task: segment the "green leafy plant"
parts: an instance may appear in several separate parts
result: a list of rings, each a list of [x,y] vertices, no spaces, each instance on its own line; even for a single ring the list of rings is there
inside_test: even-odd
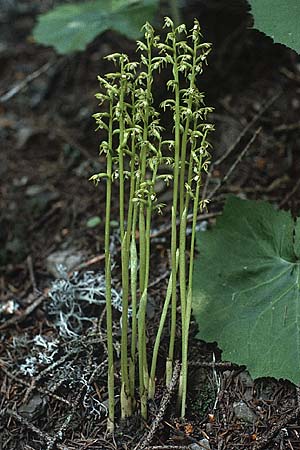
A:
[[[293,49],[299,53],[300,51],[300,29],[299,25],[300,21],[300,2],[297,0],[272,0],[272,2],[269,0],[249,0],[254,18],[254,26],[258,29],[271,37],[275,43],[281,43]]]
[[[226,203],[223,215],[217,221],[217,225],[212,231],[198,232],[198,240],[200,255],[195,264],[193,310],[196,319],[199,325],[198,337],[207,341],[217,341],[223,351],[223,358],[246,366],[254,378],[266,376],[288,379],[297,384],[299,383],[300,348],[298,344],[300,336],[300,219],[294,220],[289,212],[275,210],[272,205],[261,201],[246,201],[231,196]]]
[[[108,361],[109,429],[113,431],[114,417],[114,361],[113,322],[111,302],[111,273],[112,257],[110,253],[110,233],[112,189],[118,189],[121,250],[122,291],[121,376],[120,397],[122,418],[130,416],[135,408],[136,373],[138,377],[141,416],[147,419],[147,400],[154,397],[157,359],[162,334],[170,304],[171,308],[171,325],[169,354],[166,365],[166,384],[170,382],[173,367],[176,321],[176,311],[178,306],[177,281],[184,284],[180,289],[182,336],[182,364],[179,393],[182,417],[184,416],[186,403],[188,335],[191,311],[193,261],[197,212],[205,205],[200,199],[201,176],[203,171],[207,171],[210,158],[207,137],[214,127],[205,121],[212,108],[204,106],[204,97],[196,85],[196,78],[201,73],[211,46],[202,42],[199,23],[195,20],[193,28],[188,36],[185,25],[175,26],[171,19],[165,18],[167,34],[163,43],[148,22],[143,27],[145,39],[137,42],[139,62],[132,62],[123,52],[110,55],[106,58],[115,62],[116,71],[99,78],[101,92],[95,96],[100,100],[102,111],[94,115],[102,136],[100,151],[106,155],[106,171],[90,177],[97,184],[101,179],[106,179],[105,258]],[[151,244],[150,239],[153,212],[161,212],[164,205],[158,203],[156,190],[157,182],[173,183],[171,255],[171,272],[156,339],[152,353],[147,347],[147,319],[146,315],[150,272]],[[172,76],[167,83],[167,88],[171,93],[171,98],[164,99],[159,108],[154,106],[155,75],[166,70],[170,75],[170,67]],[[186,259],[186,223],[188,210],[192,211],[192,235],[189,249],[190,257],[188,265]],[[168,107],[171,111],[173,119],[168,130],[164,130],[160,123],[160,116]],[[179,236],[177,230],[178,218],[181,224]],[[166,164],[171,169],[165,173]]]
[[[89,43],[98,35],[108,30],[113,30],[131,39],[137,39],[141,34],[141,28],[146,21],[153,21],[154,17],[159,5],[159,0],[89,0],[76,3],[63,4],[38,17],[38,22],[33,31],[33,36],[37,43],[49,46],[53,46],[58,53],[63,54],[67,54],[76,51],[84,50]],[[177,0],[170,0],[170,9],[175,23],[179,23],[179,19],[180,15]]]

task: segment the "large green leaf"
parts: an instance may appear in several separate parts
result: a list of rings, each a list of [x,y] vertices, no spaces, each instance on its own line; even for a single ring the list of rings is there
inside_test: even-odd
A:
[[[145,22],[153,19],[159,0],[92,0],[79,3],[61,5],[47,13],[40,15],[33,34],[35,40],[39,43],[49,46],[54,46],[57,52],[64,54],[79,50],[84,50],[87,45],[98,35],[109,29],[117,31],[131,39],[135,39],[139,37],[141,28]]]
[[[261,31],[273,38],[274,42],[283,44],[299,52],[300,52],[300,0],[249,0],[254,18],[254,26]]]
[[[227,201],[223,215],[217,220],[217,224],[213,230],[199,233],[197,237],[200,254],[195,263],[193,305],[194,314],[199,326],[198,337],[209,342],[216,341],[223,351],[223,358],[239,364],[246,365],[254,378],[268,376],[288,379],[298,384],[300,380],[300,265],[299,257],[300,251],[300,221],[295,222],[289,212],[277,211],[268,203],[242,200],[231,196]]]

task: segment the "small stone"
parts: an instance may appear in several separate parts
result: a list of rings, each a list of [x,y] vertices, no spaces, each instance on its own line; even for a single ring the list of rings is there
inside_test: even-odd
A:
[[[255,413],[247,406],[247,404],[242,401],[238,401],[240,402],[235,402],[233,403],[233,407],[234,413],[237,418],[238,419],[242,420],[245,422],[253,424],[256,421],[257,417]]]
[[[190,445],[190,449],[193,450],[211,450],[210,444],[208,440],[207,439],[203,439],[198,442],[200,443],[194,443]]]
[[[46,260],[47,271],[51,274],[56,278],[61,278],[61,273],[58,268],[60,266],[64,266],[67,272],[71,271],[76,267],[84,260],[84,256],[82,252],[79,252],[74,249],[70,249],[66,250],[63,250],[55,252],[49,255]]]
[[[42,396],[38,394],[35,394],[29,401],[29,402],[24,405],[20,406],[18,410],[19,414],[21,415],[29,420],[33,420],[43,415],[44,414],[47,403],[47,398],[42,398]]]

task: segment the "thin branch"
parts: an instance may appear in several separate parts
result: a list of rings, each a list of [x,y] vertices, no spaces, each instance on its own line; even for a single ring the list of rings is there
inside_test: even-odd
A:
[[[1,331],[11,326],[18,324],[22,322],[39,306],[43,303],[43,301],[47,299],[47,297],[48,289],[46,289],[43,294],[39,295],[25,310],[21,312],[21,314],[13,316],[12,318],[3,323],[0,327],[0,331]]]
[[[28,75],[25,79],[20,82],[16,84],[8,91],[0,97],[0,103],[5,103],[16,95],[23,89],[33,81],[41,75],[46,72],[56,63],[56,59],[52,60],[54,61],[50,61],[45,64],[35,71]]]
[[[3,415],[3,416],[7,415],[14,418],[16,420],[23,426],[27,428],[44,440],[44,441],[49,442],[53,439],[49,434],[41,430],[34,425],[22,416],[17,413],[17,412],[7,408],[7,409],[0,412],[0,416]],[[69,450],[63,445],[59,445],[58,443],[57,448],[60,450]]]
[[[91,375],[86,385],[83,384],[78,393],[73,403],[72,409],[57,432],[55,436],[48,440],[48,445],[46,450],[52,450],[55,445],[58,446],[57,441],[63,439],[63,436],[67,429],[77,409],[79,404],[83,397],[87,388],[94,380],[97,374],[102,367],[107,364],[107,359],[103,360],[94,370]]]
[[[295,193],[296,193],[300,186],[300,179],[299,179],[290,192],[289,191],[280,203],[279,202],[279,207],[282,208],[282,206],[286,204]]]
[[[281,429],[286,427],[289,423],[295,420],[296,420],[300,413],[300,406],[298,406],[298,407],[288,414],[281,420],[275,425],[272,427],[270,431],[266,433],[264,437],[258,440],[256,445],[254,446],[254,450],[262,450],[266,448],[268,446],[270,446],[271,442],[280,431]]]
[[[242,131],[233,143],[223,155],[213,163],[211,165],[210,170],[206,178],[206,180],[202,190],[202,200],[206,198],[208,186],[213,172],[214,168],[222,163],[236,148],[246,134],[258,121],[270,106],[282,95],[283,91],[279,91],[273,96],[263,105],[259,111]]]
[[[175,389],[178,382],[180,371],[180,366],[179,361],[176,361],[174,368],[172,377],[171,381],[165,391],[161,400],[159,410],[157,414],[150,427],[149,431],[144,434],[142,438],[134,449],[135,450],[143,450],[147,449],[153,438],[157,429],[165,414],[167,408],[169,404],[173,393]]]
[[[37,387],[36,385],[35,389],[42,394],[47,395],[53,398],[58,401],[66,404],[71,407],[71,402],[64,398],[57,395],[47,388],[45,387]],[[12,373],[4,366],[0,366],[0,370],[2,370],[6,376],[22,385],[27,386],[29,389],[31,386],[31,384],[16,375]],[[0,362],[1,364],[1,359]]]
[[[217,185],[208,196],[208,199],[212,199],[220,188],[222,186],[225,184],[237,166],[242,160],[250,148],[253,143],[256,139],[260,133],[263,127],[259,127],[255,132],[254,134],[246,146],[231,166],[225,175],[219,182]]]

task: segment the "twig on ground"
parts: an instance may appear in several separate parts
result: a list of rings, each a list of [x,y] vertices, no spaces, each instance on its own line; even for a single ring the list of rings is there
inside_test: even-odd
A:
[[[290,80],[294,81],[298,83],[300,83],[300,76],[291,71],[284,67],[280,69],[280,71],[284,76]]]
[[[189,364],[190,367],[194,367],[213,368],[211,369],[216,368],[220,370],[228,370],[232,369],[233,370],[238,368],[239,366],[233,363],[227,362],[221,362],[223,361],[217,362],[197,361],[190,361]]]
[[[148,450],[191,450],[191,448],[190,446],[186,446],[178,445],[177,446],[173,445],[167,445],[165,446],[149,446],[145,449]]]
[[[287,124],[283,124],[274,128],[274,133],[288,132],[298,130],[300,129],[300,122],[295,122],[297,123]]]
[[[35,388],[38,381],[50,372],[53,372],[53,369],[61,365],[69,358],[74,354],[78,353],[78,348],[77,348],[70,351],[64,355],[59,359],[51,364],[39,373],[32,381],[24,396],[23,403],[26,403],[31,393]]]
[[[43,303],[43,301],[47,299],[47,296],[49,289],[45,289],[44,293],[40,295],[23,311],[18,315],[13,316],[11,319],[9,319],[1,325],[0,326],[0,331],[1,331],[11,326],[18,324],[22,322],[39,306]]]
[[[290,192],[288,192],[281,202],[280,201],[279,206],[280,208],[288,202],[292,196],[296,193],[300,186],[300,179],[299,179]]]
[[[262,450],[268,446],[275,437],[280,431],[281,429],[286,427],[289,423],[295,420],[296,420],[300,413],[300,388],[298,387],[296,388],[298,405],[294,410],[287,414],[266,433],[265,433],[264,437],[260,438],[257,442],[254,447],[254,450]]]
[[[73,148],[79,150],[79,152],[87,158],[87,160],[93,160],[99,162],[99,158],[95,158],[92,154],[91,156],[90,152],[82,145],[65,129],[65,125],[60,125],[60,124],[56,122],[55,125],[56,125],[55,130],[54,129],[56,135],[59,136],[68,144]]]
[[[0,103],[5,103],[16,95],[24,88],[41,75],[49,70],[56,62],[56,58],[53,60],[48,62],[30,74],[24,79],[20,82],[16,84],[8,91],[0,97]]]
[[[60,212],[60,211],[64,206],[63,202],[61,201],[56,202],[58,203],[53,204],[47,212],[43,215],[35,222],[34,222],[29,226],[28,231],[31,232],[42,227],[43,224],[50,220],[55,213]]]
[[[74,271],[78,271],[88,267],[97,263],[104,260],[105,259],[105,255],[104,253],[97,256],[93,257],[90,259],[80,264],[73,269],[72,272]]]
[[[34,272],[33,263],[31,255],[28,255],[27,260],[26,258],[29,274],[31,283],[33,290],[33,292],[36,292],[37,290],[37,286]]]
[[[104,260],[105,259],[105,255],[104,254],[100,254],[100,255],[93,257],[87,261],[84,262],[79,265],[72,270],[72,272],[75,271],[81,270],[99,262]],[[153,239],[161,236],[167,233],[171,230],[171,224],[168,224],[170,225],[160,227],[159,229],[151,232],[150,238]],[[212,218],[213,218],[220,214],[221,213],[215,212],[211,212],[213,213],[207,213],[199,214],[197,218],[198,221],[206,220]],[[187,221],[190,222],[192,221],[192,214],[187,215]],[[118,247],[117,250],[119,251],[122,247]],[[180,223],[178,220],[177,224],[179,227]]]
[[[35,388],[38,392],[42,394],[47,395],[62,403],[69,405],[67,406],[71,406],[71,402],[70,402],[66,399],[59,396],[55,394],[47,388],[45,387],[41,388],[36,386]],[[2,370],[6,376],[22,385],[27,386],[28,388],[32,387],[30,383],[20,378],[16,375],[12,373],[6,368],[4,366],[0,366],[0,370]],[[0,363],[1,365],[1,361],[0,359]]]
[[[154,231],[151,233],[151,237],[152,239],[163,235],[167,233],[171,230],[171,224],[169,224],[163,226],[156,231]],[[213,212],[211,213],[207,213],[199,214],[197,217],[197,221],[198,221],[206,220],[212,218],[220,214],[217,212]],[[192,214],[189,214],[187,217],[187,221],[190,222],[192,221]],[[177,223],[178,227],[180,224],[180,223],[178,220]]]
[[[166,389],[161,400],[159,410],[156,416],[151,425],[150,429],[144,435],[134,449],[135,450],[144,450],[148,447],[152,440],[159,425],[163,418],[172,396],[178,382],[180,371],[180,366],[179,361],[176,361],[171,381],[169,385]]]
[[[270,106],[282,95],[283,91],[279,91],[273,96],[263,105],[259,111],[248,124],[239,135],[233,143],[223,155],[213,163],[211,165],[210,170],[206,178],[202,191],[202,200],[206,198],[208,186],[214,170],[216,166],[220,165],[236,148],[246,134],[257,122]]]
[[[105,365],[107,365],[107,359],[106,359],[100,363],[92,373],[88,381],[87,385],[83,384],[74,401],[73,404],[72,408],[65,420],[56,434],[52,439],[51,437],[50,443],[48,440],[48,445],[46,450],[52,450],[55,445],[57,446],[57,441],[63,439],[63,436],[67,429],[75,413],[80,401],[82,398],[88,385],[90,385],[94,380],[97,374],[101,368]]]
[[[220,188],[222,186],[226,183],[230,176],[233,172],[237,166],[242,160],[261,131],[263,127],[259,127],[255,132],[254,134],[248,143],[231,166],[225,175],[219,182],[216,186],[208,196],[209,201],[210,200],[214,197],[216,193]]]
[[[53,438],[47,433],[41,430],[34,425],[26,419],[17,413],[17,412],[7,408],[7,409],[0,411],[0,416],[3,415],[8,415],[12,417],[18,421],[21,425],[27,428],[37,435],[45,441],[48,442],[52,440]],[[58,450],[68,450],[65,446],[61,445],[57,445]]]

